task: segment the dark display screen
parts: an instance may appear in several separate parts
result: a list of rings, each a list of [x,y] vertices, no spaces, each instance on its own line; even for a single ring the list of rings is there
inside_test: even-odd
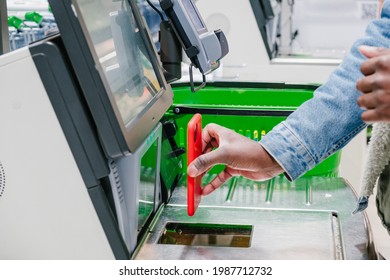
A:
[[[80,20],[83,24],[84,32],[91,47],[96,61],[98,70],[111,100],[111,103],[115,104],[114,109],[120,115],[125,126],[131,123],[136,116],[145,109],[146,106],[161,89],[160,84],[154,69],[144,41],[140,33],[139,27],[136,21],[132,10],[127,1],[85,0],[76,0]]]

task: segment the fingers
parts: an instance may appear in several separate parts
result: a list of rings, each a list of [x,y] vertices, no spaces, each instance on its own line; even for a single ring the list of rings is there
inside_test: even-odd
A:
[[[364,55],[369,59],[363,63],[362,62],[361,69],[360,67],[362,73],[366,76],[371,75],[380,69],[388,68],[389,60],[390,60],[388,56],[390,54],[390,50],[386,48],[378,47],[361,46],[359,49],[363,55]]]
[[[357,99],[358,106],[365,109],[372,109],[376,107],[390,105],[390,80],[388,77],[390,74],[384,73],[377,73],[373,75],[363,78],[358,81],[356,86],[358,90],[365,94],[361,96]]]
[[[367,93],[371,92],[375,89],[376,85],[376,81],[375,83],[374,78],[371,74],[371,76],[369,76],[359,79],[356,84],[356,88],[363,93]]]
[[[202,189],[202,195],[207,195],[211,193],[215,190],[222,186],[225,182],[229,180],[232,176],[227,169],[225,169],[220,173],[208,184]]]
[[[220,163],[224,165],[226,158],[226,152],[224,155],[223,149],[219,148],[220,149],[213,150],[214,148],[218,148],[221,140],[221,136],[227,129],[214,123],[206,125],[202,132],[202,148],[203,154],[197,158],[188,166],[187,171],[188,175],[193,177],[198,176],[208,170],[213,166]]]
[[[381,47],[376,47],[364,45],[359,47],[359,50],[365,57],[370,58],[378,56],[388,51],[388,49]]]
[[[390,78],[389,80],[390,72],[390,66],[388,70],[379,70],[375,73],[372,75],[367,76],[362,78],[357,81],[356,88],[360,91],[364,93],[369,93],[377,91],[389,92],[390,94]],[[389,60],[389,65],[390,63],[390,58]]]
[[[367,109],[367,111],[363,112],[361,116],[364,122],[370,122],[381,121],[390,122],[390,95],[387,91],[383,90],[376,90],[372,92],[361,96],[357,100],[358,105],[362,108]]]
[[[210,149],[210,147],[217,147],[219,142],[219,138],[220,138],[219,134],[222,128],[222,127],[216,124],[215,124],[212,123],[205,126],[202,132],[202,150],[204,151],[208,149]]]
[[[206,143],[207,142],[202,143],[202,154],[207,153],[211,151],[215,148],[219,147],[219,142],[214,139],[211,139],[210,142]]]
[[[362,74],[366,76],[374,74],[377,68],[376,62],[377,60],[376,58],[372,58],[368,60],[364,62],[363,62],[360,68]]]
[[[359,106],[360,107],[366,109],[372,109],[376,107],[378,105],[377,94],[370,94],[368,95],[363,95],[358,98],[357,102]]]
[[[371,109],[369,109],[362,113],[361,117],[363,121],[368,123],[373,122],[390,122],[390,107],[389,103],[383,103],[385,104],[380,104],[376,106],[375,106]]]
[[[217,164],[225,164],[224,160],[226,156],[222,149],[221,148],[209,152],[200,156],[193,161],[191,163],[188,167],[187,170],[187,174],[192,177],[198,176]]]
[[[374,87],[372,91],[368,91],[363,95],[359,96],[357,102],[359,106],[363,108],[368,109],[383,107],[390,107],[390,81],[388,82],[382,83],[378,86]]]
[[[360,107],[367,110],[361,115],[363,121],[368,122],[384,121],[389,122],[390,120],[390,78],[389,80],[390,72],[390,49],[375,47],[361,46],[359,49],[362,54],[368,58],[361,66],[361,71],[364,77],[357,81],[356,88],[364,94],[358,98],[357,102]]]
[[[374,122],[385,121],[389,118],[387,118],[381,114],[380,114],[378,110],[368,110],[364,112],[363,112],[361,116],[362,120],[365,122],[369,123]]]

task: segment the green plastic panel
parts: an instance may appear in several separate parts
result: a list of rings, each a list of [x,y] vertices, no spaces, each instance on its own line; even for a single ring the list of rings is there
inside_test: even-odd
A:
[[[231,84],[227,83],[210,84],[203,89],[193,94],[188,85],[173,85],[174,97],[174,104],[167,113],[165,117],[175,119],[178,127],[178,131],[175,137],[178,146],[186,147],[186,136],[187,124],[194,113],[203,111],[202,116],[203,127],[209,123],[215,123],[229,128],[249,138],[256,140],[260,140],[263,134],[267,133],[277,124],[286,119],[286,116],[252,116],[251,112],[257,113],[262,110],[266,115],[285,111],[292,112],[303,103],[312,97],[316,86],[306,86],[278,84],[240,83]],[[325,176],[333,177],[338,175],[338,167],[340,162],[341,152],[339,151],[331,156],[304,175],[307,176]],[[190,111],[186,113],[178,113],[177,107],[186,108]],[[216,173],[220,171],[222,167],[215,167],[209,173]],[[185,155],[183,157],[183,173],[187,167]],[[246,114],[240,115],[236,112],[243,112]]]

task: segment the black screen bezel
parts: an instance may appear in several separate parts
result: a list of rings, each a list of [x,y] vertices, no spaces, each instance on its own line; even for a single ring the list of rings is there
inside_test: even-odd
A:
[[[101,74],[95,66],[98,64],[92,50],[82,23],[77,14],[77,1],[67,0],[60,1],[56,0],[49,0],[54,15],[70,59],[73,66],[94,120],[102,143],[106,153],[111,158],[116,158],[133,152],[138,148],[172,103],[173,96],[171,88],[166,82],[163,75],[160,64],[157,58],[156,50],[137,6],[133,1],[128,0],[147,50],[161,89],[150,101],[142,111],[128,124],[124,123],[115,102],[110,97],[111,91],[105,84]]]

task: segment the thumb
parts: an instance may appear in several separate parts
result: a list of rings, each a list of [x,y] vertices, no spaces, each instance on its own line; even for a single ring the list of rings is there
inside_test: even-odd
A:
[[[224,157],[225,157],[224,153],[220,151],[222,149],[217,149],[208,153],[201,155],[191,162],[187,169],[187,174],[192,177],[194,177],[198,176],[207,171],[212,167],[217,164],[223,164],[224,162]]]
[[[370,58],[378,56],[385,53],[389,52],[389,49],[381,47],[376,47],[363,45],[359,47],[359,50],[365,57]]]

